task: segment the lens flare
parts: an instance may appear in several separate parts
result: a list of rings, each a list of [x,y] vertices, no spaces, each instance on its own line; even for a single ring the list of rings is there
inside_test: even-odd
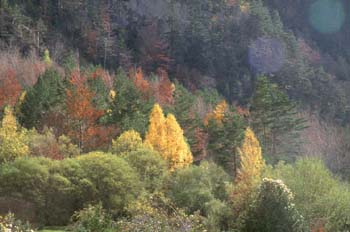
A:
[[[285,59],[285,53],[283,44],[279,40],[272,38],[262,37],[264,38],[259,38],[252,43],[249,47],[249,52],[248,56],[250,65],[254,68],[257,73],[267,74],[276,72],[283,66]]]
[[[345,20],[345,12],[343,3],[339,0],[318,0],[311,4],[309,11],[309,21],[311,26],[316,30],[321,33],[327,34],[334,33],[340,30]]]

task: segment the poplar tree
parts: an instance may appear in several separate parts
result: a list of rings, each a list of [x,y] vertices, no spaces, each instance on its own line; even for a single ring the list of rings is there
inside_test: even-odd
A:
[[[5,107],[4,114],[1,125],[0,132],[0,163],[2,162],[11,161],[18,157],[26,156],[30,151],[26,142],[26,137],[25,132],[18,128],[16,119],[11,108],[9,107]]]
[[[164,156],[170,163],[170,169],[173,170],[179,168],[185,167],[192,163],[193,161],[192,155],[189,146],[186,141],[183,135],[183,131],[180,126],[177,122],[173,114],[168,114],[166,121],[166,137],[167,145]]]
[[[168,161],[170,170],[175,170],[175,169],[184,167],[192,163],[193,159],[190,149],[183,134],[183,131],[180,126],[177,122],[175,116],[169,113],[166,119],[161,108],[158,104],[155,104],[151,113],[150,118],[149,130],[146,136],[145,142],[151,145],[155,150],[159,152],[164,159]]]
[[[241,148],[238,149],[240,157],[240,161],[241,165],[236,179],[239,184],[244,185],[248,188],[253,186],[260,181],[261,173],[264,166],[264,161],[262,155],[262,150],[260,144],[253,131],[248,127],[245,132],[245,137]]]
[[[150,115],[150,121],[148,131],[145,138],[146,143],[148,143],[152,145],[154,149],[161,153],[163,155],[165,151],[166,147],[166,135],[165,120],[166,120],[164,116],[163,111],[159,104],[155,104]]]
[[[242,146],[238,150],[240,157],[240,168],[237,173],[236,182],[232,195],[233,208],[237,216],[237,221],[239,225],[244,219],[244,215],[248,212],[250,203],[254,198],[256,194],[257,188],[260,183],[261,179],[261,173],[265,165],[262,156],[262,150],[260,144],[253,131],[248,127],[245,132],[244,140]]]

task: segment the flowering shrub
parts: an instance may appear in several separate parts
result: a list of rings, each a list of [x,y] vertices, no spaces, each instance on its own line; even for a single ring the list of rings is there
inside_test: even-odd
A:
[[[14,214],[10,213],[8,213],[8,214],[4,216],[0,216],[0,232],[34,232],[33,228],[32,230],[28,223],[23,224],[20,220],[16,220]]]
[[[181,210],[177,208],[161,193],[154,193],[156,194],[141,196],[137,201],[130,205],[128,210],[131,214],[131,219],[121,220],[117,222],[119,230],[124,232],[145,231],[150,231],[159,232],[163,231],[172,232],[204,232],[206,231],[203,225],[203,218],[196,213],[192,215],[187,215]]]
[[[107,213],[105,211],[102,207],[102,204],[97,204],[99,205],[93,206],[91,205],[77,212],[73,215],[72,219],[74,223],[72,226],[72,231],[79,232],[101,232],[110,231],[114,227],[114,223],[111,218],[111,216]]]
[[[264,178],[259,190],[257,199],[253,203],[247,217],[243,231],[275,231],[296,232],[307,231],[303,217],[297,210],[293,202],[294,198],[293,194],[285,184],[280,180],[276,180]]]

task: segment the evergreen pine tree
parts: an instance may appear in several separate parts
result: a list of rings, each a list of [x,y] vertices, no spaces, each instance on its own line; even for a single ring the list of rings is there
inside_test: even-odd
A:
[[[255,92],[251,101],[251,108],[250,108],[252,119],[252,126],[262,143],[264,151],[269,155],[276,156],[276,155],[286,151],[284,147],[288,143],[289,147],[293,149],[296,154],[298,133],[305,127],[305,120],[297,116],[297,112],[296,105],[289,100],[288,96],[279,89],[277,85],[270,82],[267,77],[260,76],[257,81]]]

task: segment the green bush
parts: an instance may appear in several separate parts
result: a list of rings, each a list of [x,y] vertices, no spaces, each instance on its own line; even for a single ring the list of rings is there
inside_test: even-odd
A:
[[[46,200],[46,193],[48,189],[49,177],[50,175],[49,168],[52,164],[52,161],[42,158],[21,158],[14,161],[14,162],[2,164],[0,168],[0,195],[3,197],[10,197],[22,199],[26,201],[30,202],[34,204],[37,212],[40,216],[40,218],[44,218],[46,215],[45,209],[47,201]]]
[[[106,209],[115,216],[119,216],[124,214],[126,206],[137,197],[140,191],[141,185],[137,173],[130,167],[126,161],[121,158],[107,154],[101,153],[95,153],[91,154],[83,155],[73,159],[67,159],[60,161],[54,161],[44,158],[22,158],[10,163],[5,163],[0,166],[0,197],[8,197],[21,199],[34,204],[36,215],[39,220],[38,222],[47,225],[64,225],[67,223],[74,212],[81,209],[88,204],[93,204],[101,202]]]
[[[161,187],[163,183],[165,177],[167,173],[167,165],[164,159],[160,156],[158,152],[148,149],[144,149],[135,151],[125,154],[125,158],[129,165],[134,168],[139,175],[140,179],[147,191],[153,192]]]
[[[120,231],[125,232],[145,231],[146,232],[158,231],[175,232],[181,231],[186,232],[199,232],[204,231],[203,219],[199,214],[188,215],[182,210],[178,208],[167,198],[161,193],[155,193],[153,194],[144,194],[139,197],[137,201],[133,202],[128,208],[128,212],[130,213],[131,217],[124,220],[119,220],[117,224]]]
[[[264,178],[259,190],[257,198],[249,211],[242,231],[247,232],[257,231],[264,232],[297,232],[308,231],[305,227],[303,216],[297,211],[293,202],[294,197],[292,193],[284,183],[280,180],[276,180]]]
[[[113,227],[115,227],[114,223],[112,220],[111,216],[107,213],[106,213],[101,204],[99,204],[95,206],[90,205],[87,207],[75,213],[72,217],[72,221],[74,222],[70,229],[75,232],[102,232],[113,231]]]
[[[135,172],[124,159],[112,155],[99,152],[95,152],[77,157],[77,160],[84,172],[84,177],[88,186],[83,193],[83,197],[82,201],[88,203],[96,203],[101,202],[104,208],[110,211],[114,216],[118,216],[122,215],[126,206],[132,201],[133,201],[140,192],[141,188],[141,184],[137,174]]]
[[[227,230],[228,224],[223,219],[231,216],[231,209],[230,211],[226,203],[228,196],[227,188],[230,178],[222,168],[213,163],[204,162],[199,166],[191,166],[187,168],[178,170],[169,178],[168,185],[168,196],[176,205],[178,207],[185,209],[187,214],[192,214],[198,210],[200,214],[209,218],[207,222],[212,229],[212,231],[216,231],[212,228]]]
[[[325,166],[321,160],[310,158],[298,160],[295,165],[289,165],[282,163],[278,164],[274,169],[270,168],[265,175],[268,176],[280,179],[295,193],[295,203],[297,208],[305,218],[310,226],[320,223],[320,221],[325,223],[325,227],[327,231],[345,231],[350,230],[350,209],[349,205],[350,199],[350,194],[349,185],[342,182],[335,177],[333,175]]]

